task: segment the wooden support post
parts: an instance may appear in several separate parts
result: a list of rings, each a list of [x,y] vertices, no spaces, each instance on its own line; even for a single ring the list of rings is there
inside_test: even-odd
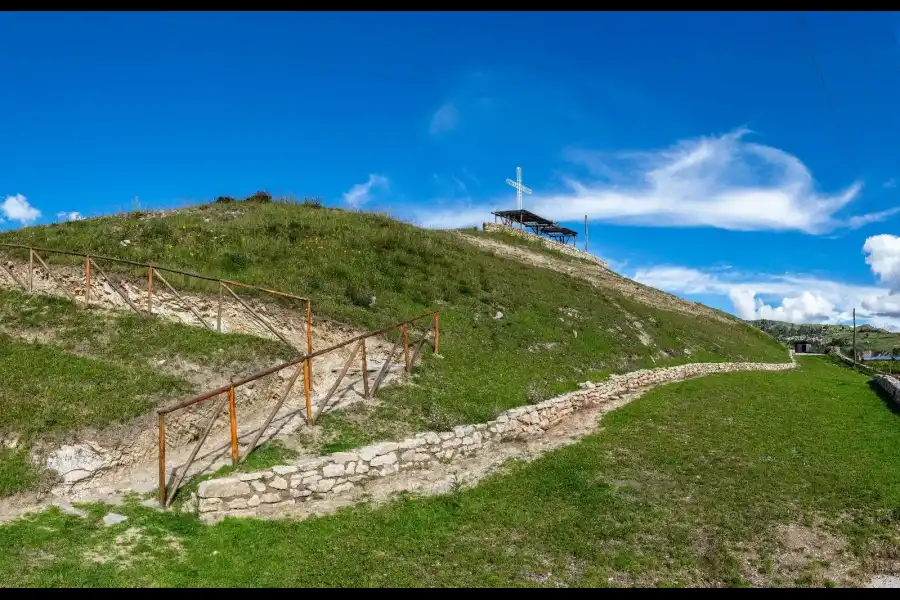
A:
[[[111,288],[125,301],[128,306],[138,314],[142,314],[141,312],[128,297],[127,292],[124,287],[120,286],[117,280],[112,277],[98,266],[93,260],[93,268],[102,276],[106,278]]]
[[[365,339],[360,341],[361,347],[361,369],[364,393],[364,398],[369,398],[369,386],[367,366],[367,359],[366,352]]]
[[[177,299],[197,317],[200,322],[208,329],[212,330],[212,326],[207,323],[195,308],[182,297],[160,272],[156,272],[155,276],[160,279],[170,292],[174,294]]]
[[[166,449],[165,434],[165,414],[158,414],[158,421],[159,449],[159,501],[162,508],[166,507],[166,476],[165,453]]]
[[[407,374],[410,374],[411,370],[410,358],[409,351],[408,328],[408,324],[404,324],[403,327],[404,358],[405,362],[405,369]]]
[[[86,254],[85,259],[85,303],[86,307],[90,307],[90,299],[91,277],[91,268],[90,270],[91,263],[90,256]]]
[[[153,266],[150,266],[148,270],[148,303],[147,312],[152,315],[152,305],[153,283],[153,277],[154,271]]]
[[[247,449],[244,460],[255,450],[262,435],[269,426],[279,410],[287,398],[301,372],[303,369],[303,365],[298,365],[296,371],[289,381],[280,398],[269,414],[266,420],[257,432]]]
[[[306,313],[307,347],[307,354],[313,354],[312,333],[311,304],[311,300],[307,300],[306,305],[307,310]],[[312,378],[312,366],[310,362],[309,369],[309,377]]]
[[[229,389],[229,407],[230,419],[231,441],[231,446],[232,464],[237,466],[239,459],[239,453],[237,431],[237,425],[235,401],[235,389],[233,385]]]
[[[190,455],[180,468],[178,476],[173,483],[170,493],[165,501],[165,507],[170,506],[181,484],[200,449],[207,438],[225,403],[228,399],[228,395],[224,395],[215,406],[209,416],[206,427],[197,442]]]
[[[308,358],[303,362],[304,368],[304,383],[305,399],[307,418],[307,424],[311,427],[313,423],[311,402],[310,379],[310,361]]]
[[[439,348],[439,313],[435,312],[433,315],[433,350],[434,354],[438,354]]]
[[[220,280],[219,285],[219,294],[217,316],[217,332],[221,333],[223,302],[223,295],[224,291],[223,289],[223,285]]]
[[[320,404],[316,412],[313,416],[313,423],[315,424],[318,420],[320,416],[327,406],[331,398],[337,391],[340,384],[343,380],[356,356],[360,349],[358,344],[354,349],[352,353],[345,362],[341,370],[330,389],[320,401]]]
[[[34,251],[29,248],[29,293],[33,293],[33,286],[34,270],[33,261]]]

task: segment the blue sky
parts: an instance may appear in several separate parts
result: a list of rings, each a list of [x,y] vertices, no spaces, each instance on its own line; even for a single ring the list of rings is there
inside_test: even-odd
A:
[[[862,319],[896,328],[900,321],[900,248],[900,162],[900,14],[690,13],[515,14],[511,13],[34,13],[0,13],[6,49],[0,56],[4,90],[0,97],[0,229],[133,209],[162,208],[265,189],[274,194],[319,195],[330,205],[384,211],[427,227],[456,227],[490,221],[490,210],[515,206],[515,192],[503,182],[523,167],[527,208],[582,231],[584,214],[591,220],[590,249],[627,276],[747,317],[826,322],[845,322],[854,306]]]

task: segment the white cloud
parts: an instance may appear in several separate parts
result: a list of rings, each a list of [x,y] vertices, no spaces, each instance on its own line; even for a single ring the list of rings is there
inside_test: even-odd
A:
[[[376,174],[370,174],[366,182],[354,185],[350,190],[343,194],[343,199],[346,204],[353,208],[357,208],[371,200],[372,193],[373,189],[387,187],[389,183],[388,179],[382,175]]]
[[[83,215],[76,211],[70,212],[59,212],[56,216],[58,221],[76,221],[84,219]]]
[[[25,196],[19,194],[11,196],[7,196],[4,201],[0,204],[0,213],[8,220],[26,224],[36,221],[41,215],[40,211],[30,205]]]
[[[434,136],[454,130],[457,126],[459,122],[459,113],[455,105],[451,102],[447,102],[437,109],[431,117],[429,125],[429,133]]]
[[[636,281],[677,294],[688,295],[704,294],[725,297],[731,301],[734,313],[742,319],[769,319],[800,323],[849,323],[855,307],[858,322],[868,322],[881,327],[900,330],[900,295],[893,294],[889,288],[880,286],[851,285],[804,275],[756,275],[716,269],[697,269],[679,266],[657,266],[637,269],[631,276]]]
[[[900,237],[888,234],[882,234],[867,238],[863,246],[863,251],[866,255],[865,261],[881,282],[887,285],[893,290],[900,290]]]
[[[742,129],[717,137],[707,137],[679,142],[672,147],[658,152],[622,153],[607,156],[587,151],[567,150],[566,158],[587,165],[599,182],[585,182],[566,178],[567,192],[548,195],[537,193],[526,208],[557,221],[582,220],[585,214],[591,219],[623,224],[668,227],[705,226],[740,231],[799,231],[811,234],[826,233],[838,228],[855,228],[884,219],[900,211],[900,207],[847,218],[838,216],[839,212],[860,195],[862,184],[857,181],[837,193],[827,194],[817,191],[812,175],[799,159],[777,148],[746,141],[749,130]],[[491,210],[510,207],[511,197],[504,196],[501,200],[467,208],[463,211],[446,210],[420,217],[432,227],[455,227],[475,224],[486,219]]]

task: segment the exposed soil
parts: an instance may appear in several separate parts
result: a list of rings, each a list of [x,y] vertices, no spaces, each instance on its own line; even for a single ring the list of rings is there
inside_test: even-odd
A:
[[[26,494],[0,499],[0,521],[59,496],[75,500],[101,499],[125,491],[146,492],[156,488],[158,477],[158,422],[155,412],[105,429],[73,432],[65,446],[37,445],[33,451],[34,459],[57,471],[62,480],[47,494]],[[323,410],[322,402],[357,345],[353,344],[312,360],[311,412],[338,410],[364,400],[363,381],[359,364],[353,365]],[[236,389],[238,436],[242,454],[284,392],[299,366],[292,366]],[[168,479],[186,460],[223,395],[166,416],[166,461]],[[302,353],[306,350],[306,306],[294,310],[250,296],[241,298]],[[230,460],[230,430],[227,402],[222,407],[210,433],[189,472],[189,476],[212,471]],[[84,301],[85,279],[82,269],[54,265],[52,278],[36,263],[33,281],[35,293],[72,297],[80,304]],[[290,432],[306,425],[306,403],[302,372],[259,443],[278,437],[286,438]],[[172,358],[159,369],[178,374],[208,390],[227,384],[229,378],[276,365],[256,364],[235,373],[217,372]],[[239,332],[271,339],[278,338],[232,297],[223,299],[221,324],[223,332]],[[198,327],[205,326],[184,303],[158,283],[153,289],[153,314],[160,318]],[[92,273],[89,310],[130,311],[131,307],[103,276]],[[359,329],[316,318],[312,327],[313,349],[328,347],[361,334]],[[366,343],[368,380],[371,386],[395,340],[371,338]],[[207,322],[215,328],[219,298],[195,293],[181,293],[182,298],[192,305]],[[136,307],[147,307],[147,290],[134,283],[118,279],[127,299]],[[27,285],[29,264],[6,261],[2,264]],[[381,385],[388,384],[403,376],[403,366],[394,360]],[[0,268],[0,286],[22,287]],[[35,336],[36,341],[50,341],[52,332]]]
[[[511,258],[527,264],[547,268],[582,279],[600,288],[613,289],[632,299],[657,308],[674,311],[695,316],[701,316],[732,324],[739,321],[737,319],[698,303],[690,302],[651,287],[636,282],[599,265],[570,261],[495,240],[466,234],[462,232],[457,232],[461,239],[494,254]]]

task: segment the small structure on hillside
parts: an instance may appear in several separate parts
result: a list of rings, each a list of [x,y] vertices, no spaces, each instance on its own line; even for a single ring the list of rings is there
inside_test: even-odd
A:
[[[491,212],[495,217],[495,223],[499,217],[501,224],[511,227],[518,223],[520,229],[527,228],[536,234],[545,236],[555,241],[566,245],[570,243],[574,247],[577,236],[577,232],[569,228],[560,226],[556,223],[550,220],[523,209]]]
[[[822,344],[816,341],[805,339],[796,339],[792,341],[795,354],[822,354],[825,350]]]
[[[511,227],[515,223],[519,224],[520,229],[528,228],[537,235],[546,237],[564,245],[571,243],[574,248],[577,234],[574,230],[560,226],[556,223],[524,209],[523,200],[523,194],[532,194],[532,190],[522,184],[522,168],[516,166],[516,180],[506,178],[506,184],[516,189],[516,210],[510,210],[491,212],[495,217],[495,224],[498,217],[502,224]]]

